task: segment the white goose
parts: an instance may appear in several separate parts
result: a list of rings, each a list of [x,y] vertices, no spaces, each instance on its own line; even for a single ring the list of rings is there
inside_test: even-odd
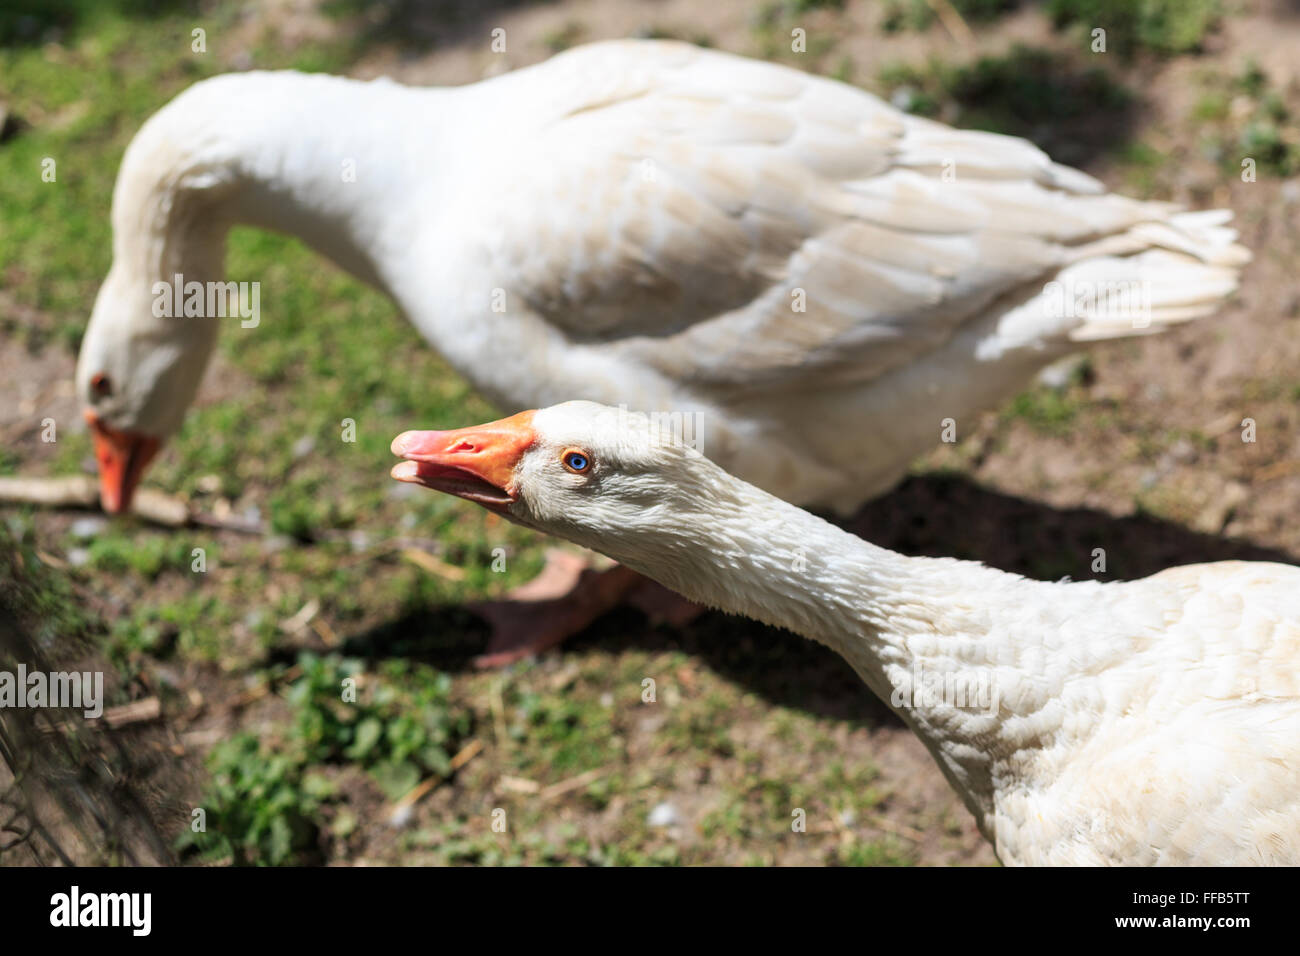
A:
[[[835,649],[924,742],[1006,864],[1298,864],[1300,856],[1300,568],[1268,563],[1232,562],[1177,567],[1132,583],[1043,583],[961,560],[906,557],[877,547],[732,476],[653,426],[645,416],[586,402],[572,402],[473,428],[401,434],[392,449],[407,460],[393,468],[393,477],[460,496],[522,523],[605,553],[697,601],[790,629]]]
[[[578,396],[631,407],[698,413],[709,423],[705,452],[733,473],[795,503],[848,511],[897,482],[913,458],[937,441],[944,418],[961,421],[1021,390],[1039,369],[1088,340],[1145,333],[1212,312],[1234,288],[1247,252],[1235,243],[1226,211],[1195,213],[1118,196],[1019,139],[951,128],[902,113],[861,90],[780,66],[671,42],[619,40],[577,48],[534,67],[455,89],[422,89],[291,72],[231,74],[198,83],[149,119],[125,153],[113,200],[114,256],[84,339],[76,380],[98,447],[105,509],[123,510],[150,459],[181,423],[214,347],[219,321],[155,316],[155,283],[221,280],[226,231],[235,222],[296,234],[349,271],[389,293],[435,347],[486,396],[503,407],[530,407]]]

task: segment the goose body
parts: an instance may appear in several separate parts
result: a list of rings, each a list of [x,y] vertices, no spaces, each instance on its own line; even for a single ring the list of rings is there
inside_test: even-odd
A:
[[[960,422],[1022,389],[1040,368],[1088,340],[1145,333],[1211,312],[1234,288],[1247,252],[1235,243],[1226,212],[1191,213],[1106,193],[1091,177],[1059,165],[1024,140],[948,127],[902,113],[861,90],[780,66],[666,41],[616,41],[576,48],[539,65],[464,87],[432,90],[298,73],[236,73],[196,83],[148,121],[126,151],[113,202],[114,260],[97,300],[79,361],[78,384],[101,452],[107,508],[124,507],[150,453],[178,427],[201,379],[221,320],[176,320],[152,314],[155,282],[222,280],[225,231],[239,221],[293,233],[361,278],[387,291],[434,346],[485,395],[505,408],[544,405],[575,397],[694,414],[708,423],[700,448],[733,473],[789,501],[846,510],[887,489],[938,436],[945,418]],[[1103,301],[1105,288],[1124,291],[1120,309]],[[265,291],[266,321],[275,322],[273,289]]]
[[[394,468],[393,477],[465,497],[517,521],[602,552],[699,602],[794,631],[836,650],[923,741],[1005,864],[1298,864],[1300,856],[1300,568],[1270,563],[1226,562],[1173,568],[1132,583],[1039,582],[960,560],[907,557],[878,548],[723,471],[637,414],[574,401],[476,428],[402,434],[392,448],[407,460]]]

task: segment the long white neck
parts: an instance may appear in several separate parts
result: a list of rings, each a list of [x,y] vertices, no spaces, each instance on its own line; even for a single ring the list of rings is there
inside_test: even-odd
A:
[[[415,233],[414,210],[439,208],[425,197],[440,181],[428,172],[438,159],[441,106],[445,91],[408,89],[386,81],[365,83],[332,76],[260,72],[221,76],[192,87],[149,120],[126,152],[114,199],[115,268],[136,282],[171,281],[175,273],[200,282],[222,279],[224,242],[230,224],[245,223],[296,235],[363,280],[387,289],[395,263],[404,262],[402,244]],[[410,139],[428,138],[427,148],[412,148]],[[392,148],[401,139],[407,148]]]
[[[829,646],[849,662],[868,686],[914,729],[983,826],[991,810],[997,777],[1030,751],[1051,751],[1063,730],[1057,695],[1063,683],[1123,658],[1130,649],[1126,642],[1099,643],[1095,636],[1107,631],[1095,583],[1055,584],[1032,581],[966,561],[907,557],[875,546],[702,462],[698,463],[710,476],[692,496],[702,500],[698,513],[682,515],[678,501],[670,512],[647,519],[658,530],[637,534],[626,548],[600,539],[585,541],[697,601],[785,628]],[[1075,725],[1064,732],[1086,735],[1088,728]]]

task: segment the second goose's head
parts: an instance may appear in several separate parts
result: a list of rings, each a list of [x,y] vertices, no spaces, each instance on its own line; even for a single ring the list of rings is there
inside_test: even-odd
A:
[[[100,475],[101,503],[108,513],[126,512],[143,473],[164,442],[178,431],[200,383],[215,341],[217,322],[205,318],[155,317],[150,283],[130,278],[116,266],[101,287],[79,354],[76,385],[84,416],[93,436]]]
[[[748,489],[645,415],[589,402],[569,402],[475,427],[444,431],[407,431],[393,440],[392,451],[408,460],[393,467],[392,477],[465,498],[520,523],[598,550],[632,566],[644,568],[647,556],[659,551],[681,553],[686,545],[702,540],[708,529],[743,507],[738,491]]]

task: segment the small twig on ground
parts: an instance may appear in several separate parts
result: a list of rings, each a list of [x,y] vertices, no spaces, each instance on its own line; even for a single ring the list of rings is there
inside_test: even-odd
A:
[[[507,730],[505,722],[503,694],[503,679],[498,679],[492,683],[490,693],[490,707],[493,719],[494,732],[498,747],[506,744],[508,740]]]
[[[921,831],[906,825],[896,823],[880,815],[871,815],[866,818],[866,822],[875,827],[906,838],[914,842],[922,842],[926,836]]]
[[[74,476],[43,478],[6,477],[0,477],[0,503],[20,503],[51,507],[73,507],[97,509],[99,505],[99,490],[96,480],[89,476]],[[140,488],[133,501],[132,513],[143,520],[168,527],[183,527],[190,524],[198,524],[247,533],[265,533],[265,526],[237,517],[221,518],[192,511],[185,501],[150,488]]]
[[[531,795],[539,793],[542,786],[535,781],[525,778],[504,775],[498,779],[497,789],[501,791]]]
[[[964,45],[971,46],[974,42],[974,34],[961,15],[949,0],[927,0],[927,3],[953,38]]]
[[[549,800],[568,793],[572,791],[581,789],[593,782],[607,775],[610,771],[605,768],[596,768],[545,788],[540,793],[540,799]]]
[[[467,577],[465,570],[441,560],[433,555],[414,547],[407,547],[400,552],[403,558],[429,572],[453,581],[463,581]]]
[[[328,621],[321,617],[317,617],[311,621],[311,626],[327,647],[334,648],[338,646],[341,642],[339,635],[333,630]]]
[[[158,697],[149,697],[105,709],[101,715],[105,725],[113,729],[154,720],[161,717],[161,705]],[[46,732],[65,733],[75,725],[67,721],[58,721],[43,727]]]
[[[136,492],[131,513],[144,521],[170,528],[201,526],[251,535],[270,535],[271,529],[266,522],[231,514],[221,516],[193,509],[185,500],[151,488],[141,488]],[[43,478],[0,476],[0,503],[31,504],[45,507],[99,509],[99,491],[96,479],[90,476],[70,476]],[[464,580],[464,570],[441,561],[432,554],[442,548],[437,540],[411,537],[396,537],[377,541],[361,549],[364,553],[355,560],[368,560],[387,551],[398,551],[427,570],[453,580]],[[310,540],[354,542],[354,531],[333,528],[311,530]],[[59,559],[55,558],[47,562],[59,568]],[[410,551],[419,552],[419,558],[406,553]]]
[[[280,629],[289,634],[295,634],[307,627],[320,611],[321,607],[320,601],[315,598],[310,598],[297,613],[279,623]]]
[[[103,714],[104,720],[108,726],[115,729],[129,725],[158,719],[161,715],[161,705],[158,697],[149,697],[122,705],[106,709]]]
[[[1300,460],[1290,459],[1272,463],[1257,470],[1252,476],[1252,482],[1266,482],[1279,478],[1296,471],[1300,471]]]
[[[443,782],[447,780],[483,750],[484,745],[479,739],[473,739],[458,752],[450,761],[448,774],[444,776],[432,776],[419,784],[395,802],[389,814],[390,825],[402,826],[409,820],[411,811],[414,805]]]
[[[451,771],[455,772],[465,765],[485,748],[481,740],[473,739],[458,752],[451,760],[449,764]]]
[[[98,503],[98,490],[93,480],[86,476],[78,476],[59,478],[27,478],[11,476],[0,478],[0,500],[57,507],[62,506],[80,506],[89,507]]]

